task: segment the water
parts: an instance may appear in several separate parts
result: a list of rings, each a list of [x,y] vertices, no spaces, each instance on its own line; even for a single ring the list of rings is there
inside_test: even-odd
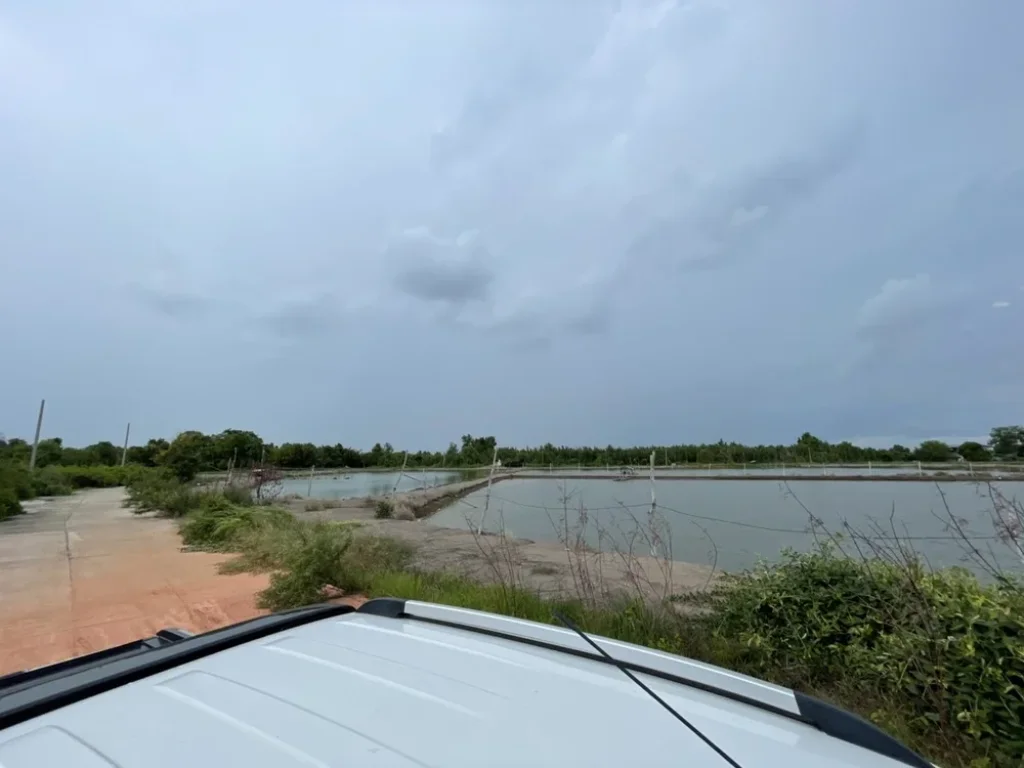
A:
[[[953,540],[939,488],[928,482],[791,481],[787,483],[709,480],[657,483],[658,505],[670,527],[673,559],[710,565],[717,558],[718,569],[737,570],[752,567],[759,558],[774,560],[783,548],[806,550],[815,546],[815,536],[808,530],[810,510],[832,532],[842,532],[843,521],[878,540],[893,537],[893,528],[935,567],[962,565],[981,572],[964,558],[964,543]],[[515,536],[535,540],[557,541],[564,530],[562,496],[569,494],[570,526],[578,517],[576,511],[581,501],[588,513],[587,544],[597,547],[599,527],[607,537],[601,548],[625,547],[638,523],[645,525],[651,501],[649,484],[644,481],[617,482],[612,480],[562,480],[554,479],[508,479],[493,486],[485,530],[497,531],[502,525]],[[951,511],[962,520],[973,544],[1004,568],[1021,571],[1021,562],[1011,550],[996,537],[992,521],[992,504],[983,485],[968,483],[945,483],[940,486]],[[487,491],[479,490],[432,516],[432,524],[463,529],[477,526]],[[997,488],[1008,498],[1024,499],[1024,482],[1003,482]],[[649,555],[649,543],[637,540],[633,551]]]
[[[317,475],[313,477],[311,492],[309,478],[295,477],[287,478],[282,481],[282,494],[287,495],[291,494],[320,499],[346,499],[380,495],[390,493],[398,482],[398,492],[414,490],[425,487],[434,487],[459,481],[462,477],[460,473],[455,471],[428,471],[426,472],[410,472],[404,475],[398,472],[356,472],[348,473],[340,472],[335,475]]]
[[[880,477],[902,475],[936,476],[941,475],[962,476],[990,472],[995,476],[1016,476],[1024,480],[1020,467],[1016,465],[977,465],[949,463],[945,465],[935,466],[900,465],[852,466],[824,465],[760,465],[754,464],[732,467],[717,467],[705,465],[694,465],[670,468],[657,468],[657,477],[675,476],[696,477],[778,475],[802,476],[815,475],[835,477],[866,476]],[[543,474],[553,477],[577,476],[581,474],[619,474],[621,466],[595,467],[528,468],[520,471],[526,474]],[[649,471],[648,467],[633,467],[636,475],[646,477]]]

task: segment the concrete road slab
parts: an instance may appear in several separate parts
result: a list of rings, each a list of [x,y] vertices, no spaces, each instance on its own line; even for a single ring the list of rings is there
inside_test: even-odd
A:
[[[268,584],[265,575],[220,575],[218,568],[226,556],[183,552],[174,521],[134,515],[123,507],[123,489],[99,489],[61,498],[29,502],[27,514],[0,523],[0,675],[35,667],[131,641],[173,626],[200,633],[261,614],[254,604],[254,595]]]

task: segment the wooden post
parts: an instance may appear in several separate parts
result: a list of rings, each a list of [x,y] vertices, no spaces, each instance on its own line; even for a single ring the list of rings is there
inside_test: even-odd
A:
[[[498,449],[497,445],[495,445],[485,496],[485,504],[481,516],[477,531],[478,535],[483,531],[484,518],[485,518],[489,508],[489,504],[494,472],[496,466]]]

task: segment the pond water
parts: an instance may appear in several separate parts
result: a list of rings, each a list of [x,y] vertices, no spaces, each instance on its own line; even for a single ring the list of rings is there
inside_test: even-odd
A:
[[[806,550],[815,546],[815,536],[808,530],[811,512],[832,532],[842,533],[844,522],[881,544],[892,543],[893,529],[934,567],[962,565],[980,573],[977,567],[965,559],[966,549],[973,545],[1005,569],[1021,571],[1022,565],[1015,553],[997,537],[993,521],[993,502],[985,484],[963,483],[825,481],[752,481],[695,480],[656,483],[657,504],[669,527],[673,559],[689,562],[712,563],[727,571],[752,567],[758,559],[775,560],[783,548]],[[484,529],[494,532],[503,526],[517,538],[558,541],[565,530],[563,501],[565,497],[570,528],[578,519],[581,503],[587,512],[586,541],[591,546],[623,548],[646,521],[652,500],[648,481],[566,480],[551,479],[511,479],[493,485]],[[486,500],[483,488],[431,516],[431,524],[457,528],[477,527]],[[1024,482],[1004,482],[995,486],[1006,498],[1024,500]],[[962,523],[970,543],[954,538],[946,506]],[[637,552],[650,553],[649,544],[635,540]]]
[[[411,471],[403,475],[399,472],[358,472],[315,475],[312,479],[300,477],[290,477],[282,480],[282,494],[324,499],[346,499],[380,495],[391,492],[398,482],[398,492],[410,491],[425,487],[434,487],[459,481],[462,477],[461,473],[454,471]]]
[[[993,476],[1024,480],[1024,465],[1012,464],[992,464],[948,463],[943,465],[893,465],[889,464],[852,466],[822,465],[749,464],[745,466],[717,467],[710,465],[690,465],[656,469],[656,477],[677,476],[720,477],[771,475],[848,477],[853,476],[882,477],[900,475],[939,476],[943,475],[966,476],[990,472]],[[551,477],[564,477],[585,474],[619,474],[623,467],[613,465],[608,467],[581,467],[527,468],[520,471],[526,474],[544,474]],[[646,477],[649,471],[647,467],[633,467],[635,474]]]

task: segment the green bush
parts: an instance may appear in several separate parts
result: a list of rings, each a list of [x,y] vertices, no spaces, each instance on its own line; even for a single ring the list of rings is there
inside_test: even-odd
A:
[[[156,512],[162,516],[179,518],[200,507],[204,497],[210,495],[188,484],[182,483],[171,473],[164,470],[150,470],[137,474],[129,479],[127,486],[127,497],[125,504],[130,507],[137,513]]]
[[[727,655],[731,666],[786,685],[841,694],[871,704],[870,716],[881,724],[900,722],[912,734],[943,733],[953,751],[967,750],[999,764],[1024,754],[1024,593],[1017,584],[983,585],[963,569],[930,572],[912,558],[902,563],[850,560],[825,549],[809,554],[785,553],[782,562],[728,577],[702,603],[709,611],[698,620],[718,643],[719,653]]]
[[[392,519],[394,512],[394,505],[392,501],[388,499],[379,499],[375,505],[374,517],[378,519]]]
[[[36,495],[31,476],[26,465],[11,462],[0,464],[0,489],[9,489],[18,500],[26,500],[34,498]]]
[[[347,591],[352,587],[350,576],[346,574],[344,559],[352,543],[352,532],[346,527],[327,522],[320,521],[306,524],[297,529],[295,545],[283,553],[282,569],[272,573],[269,587],[258,595],[258,607],[275,610],[321,602],[324,585],[332,585]]]
[[[35,471],[31,476],[33,492],[35,496],[58,496],[70,494],[75,490],[68,476],[59,467],[49,466]]]
[[[220,490],[220,494],[231,503],[241,506],[251,506],[254,502],[252,490],[248,486],[242,485],[231,484],[225,486]]]
[[[133,477],[151,470],[131,465],[125,466],[99,466],[67,466],[56,468],[65,475],[72,486],[76,489],[117,487],[128,484]]]
[[[0,487],[0,521],[23,513],[19,498],[14,489],[9,487]]]
[[[220,495],[208,494],[201,499],[199,507],[185,516],[179,529],[184,543],[190,546],[218,551],[238,551],[246,536],[263,529],[283,529],[295,525],[294,518],[286,511],[270,507],[256,506],[237,506]]]

